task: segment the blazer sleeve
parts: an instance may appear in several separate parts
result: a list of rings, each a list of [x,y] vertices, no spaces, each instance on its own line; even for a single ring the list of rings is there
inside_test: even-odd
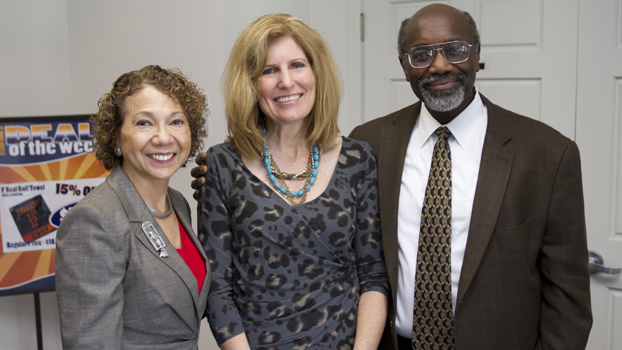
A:
[[[570,142],[560,162],[552,191],[549,212],[539,258],[539,264],[542,277],[542,295],[539,349],[585,349],[592,322],[589,271],[581,170],[579,151],[575,143]]]
[[[56,283],[63,349],[121,349],[123,345],[123,324],[122,313],[124,301],[122,284],[126,268],[125,247],[120,240],[117,232],[112,231],[110,222],[121,219],[112,215],[106,215],[97,208],[86,205],[77,205],[68,212],[57,232],[56,265]]]

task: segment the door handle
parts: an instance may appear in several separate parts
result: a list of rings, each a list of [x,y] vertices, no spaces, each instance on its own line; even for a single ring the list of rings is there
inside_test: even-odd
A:
[[[589,251],[589,270],[591,275],[595,274],[600,273],[612,275],[616,275],[622,273],[622,268],[615,268],[604,266],[604,260],[601,254],[596,251],[592,250],[593,251]]]

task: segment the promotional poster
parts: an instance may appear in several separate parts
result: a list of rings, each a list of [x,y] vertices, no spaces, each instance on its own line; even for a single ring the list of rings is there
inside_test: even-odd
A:
[[[27,293],[54,289],[54,255],[56,231],[66,213],[95,187],[104,181],[108,173],[94,156],[90,115],[20,118],[0,118],[0,237],[2,244],[0,251],[0,295]]]

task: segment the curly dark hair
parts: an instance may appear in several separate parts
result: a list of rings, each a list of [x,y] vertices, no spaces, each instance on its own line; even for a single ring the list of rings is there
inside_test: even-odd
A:
[[[167,95],[181,106],[186,117],[191,131],[191,145],[189,157],[195,156],[203,147],[203,139],[206,135],[205,126],[205,118],[209,113],[205,96],[202,89],[198,88],[196,84],[188,80],[186,76],[177,69],[166,69],[156,65],[150,65],[138,70],[132,71],[122,75],[113,83],[113,87],[109,93],[104,94],[98,103],[99,110],[97,114],[91,118],[94,134],[94,145],[97,159],[101,161],[106,169],[110,170],[122,162],[122,156],[115,155],[115,150],[126,111],[126,101],[128,97],[141,90],[146,86],[152,86]]]

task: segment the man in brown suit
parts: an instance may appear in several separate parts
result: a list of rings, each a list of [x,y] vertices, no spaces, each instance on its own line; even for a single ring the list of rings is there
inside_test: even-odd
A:
[[[425,7],[403,23],[399,36],[400,62],[415,94],[421,101],[398,111],[355,128],[349,136],[369,142],[378,160],[379,194],[383,247],[392,290],[387,324],[380,349],[412,349],[413,296],[422,201],[429,171],[432,148],[437,138],[433,130],[445,125],[451,132],[450,141],[453,171],[452,204],[451,273],[454,317],[453,326],[455,349],[584,349],[592,322],[590,302],[588,261],[579,152],[576,144],[545,124],[503,109],[480,95],[474,87],[475,76],[479,68],[480,37],[471,17],[449,6],[436,4]]]

